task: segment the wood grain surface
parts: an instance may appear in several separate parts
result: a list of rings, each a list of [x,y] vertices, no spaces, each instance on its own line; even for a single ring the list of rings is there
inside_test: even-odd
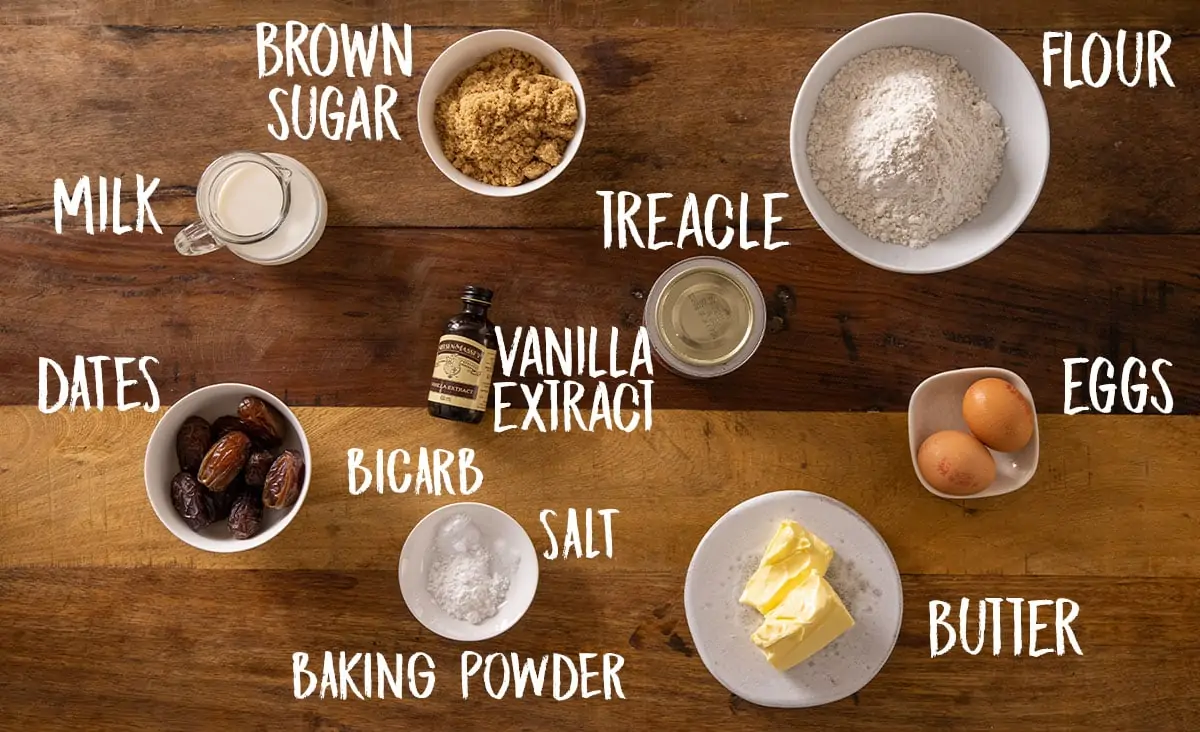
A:
[[[1042,416],[1040,467],[1031,485],[1008,496],[964,502],[942,500],[925,491],[914,476],[904,415],[657,411],[651,432],[585,434],[506,432],[433,420],[420,409],[306,408],[296,410],[311,443],[313,481],[301,513],[283,534],[258,550],[236,555],[206,554],[173,539],[148,507],[141,470],[145,447],[157,416],[140,411],[44,416],[31,407],[0,408],[0,473],[11,488],[0,508],[0,566],[177,566],[219,569],[367,570],[394,565],[407,532],[432,508],[464,497],[383,493],[348,494],[347,449],[366,449],[370,468],[377,450],[405,449],[415,456],[420,448],[473,448],[485,482],[469,499],[490,503],[510,513],[526,527],[540,551],[550,547],[538,518],[544,508],[559,512],[553,524],[561,543],[567,508],[617,508],[613,560],[542,562],[542,571],[613,575],[635,570],[684,573],[696,545],[716,518],[745,498],[779,489],[813,490],[841,499],[868,519],[887,540],[902,572],[927,574],[1200,577],[1200,496],[1193,488],[1194,455],[1200,448],[1200,422],[1193,418]],[[1058,531],[1066,516],[1075,530]]]
[[[805,710],[769,710],[734,698],[707,673],[696,654],[683,616],[680,572],[633,571],[605,575],[603,590],[585,571],[543,574],[538,598],[517,630],[468,649],[536,657],[549,653],[611,652],[626,660],[620,676],[627,700],[493,700],[474,677],[466,700],[461,698],[460,655],[466,647],[441,640],[411,621],[391,570],[344,572],[233,571],[217,573],[178,568],[149,567],[131,570],[38,568],[0,570],[0,621],[6,666],[0,684],[5,713],[17,727],[110,730],[281,729],[329,730],[410,729],[461,729],[609,729],[774,730],[812,725],[827,729],[1056,729],[1189,730],[1200,724],[1200,699],[1194,686],[1198,648],[1194,617],[1200,610],[1198,580],[905,576],[904,622],[896,651],[879,675],[862,691],[838,703]],[[1084,654],[1033,658],[956,652],[930,660],[927,621],[929,600],[957,601],[963,597],[1071,597],[1085,609],[1073,626]],[[426,652],[436,662],[436,687],[427,699],[293,699],[291,655],[299,651],[320,659],[325,650],[387,654]]]
[[[954,14],[995,30],[1158,28],[1192,31],[1200,28],[1200,11],[1190,2],[1148,2],[1133,6],[1121,0],[1060,0],[1056,2],[971,3],[954,0],[861,0],[851,3],[781,0],[758,0],[753,3],[719,1],[638,3],[625,0],[557,0],[543,3],[524,0],[375,0],[294,0],[249,4],[236,0],[161,2],[154,0],[65,0],[51,4],[41,0],[9,0],[0,9],[0,24],[226,27],[251,26],[260,21],[281,22],[288,19],[316,22],[362,24],[405,22],[417,26],[515,27],[566,27],[604,31],[643,27],[736,29],[823,28],[847,29],[886,15],[905,12],[938,12]]]
[[[1200,494],[1194,489],[1200,443],[1200,217],[1195,125],[1200,109],[1200,5],[1191,2],[882,0],[702,0],[694,2],[401,0],[214,0],[6,0],[0,9],[0,252],[0,730],[92,730],[647,729],[1037,729],[1192,730],[1200,728]],[[846,254],[816,228],[795,187],[787,135],[794,98],[811,64],[848,29],[886,14],[920,10],[955,14],[997,32],[1041,83],[1043,31],[1167,31],[1174,39],[1166,60],[1178,88],[1042,88],[1051,126],[1053,158],[1041,198],[1019,234],[987,258],[951,273],[918,278],[877,271]],[[762,709],[729,694],[703,667],[683,613],[683,581],[694,547],[716,518],[745,498],[791,487],[842,499],[880,529],[904,574],[905,612],[898,648],[878,677],[857,694],[831,706],[797,711]],[[617,326],[627,354],[651,284],[675,260],[722,253],[758,280],[775,320],[754,360],[730,377],[703,384],[656,372],[654,430],[629,434],[505,434],[428,419],[423,408],[434,343],[464,284],[495,287],[494,319],[503,326]],[[39,356],[69,364],[75,355],[153,356],[164,408],[198,386],[223,381],[255,382],[293,404],[313,446],[313,484],[299,516],[278,538],[250,553],[217,556],[190,549],[161,526],[147,502],[142,469],[146,441],[162,413],[101,411],[41,415],[36,406]],[[394,568],[405,537],[422,515],[460,496],[348,495],[346,449],[417,449],[473,447],[485,483],[472,497],[510,512],[545,550],[539,511],[616,507],[613,559],[541,561],[538,599],[513,632],[468,648],[426,632],[403,605]],[[459,189],[432,166],[419,138],[414,113],[424,72],[447,45],[489,26],[527,29],[558,47],[580,75],[590,113],[582,147],[568,170],[546,190],[514,200],[487,199]],[[923,490],[912,472],[904,415],[912,389],[931,373],[974,364],[1008,367],[1027,379],[1040,411],[1041,463],[1033,482],[1013,495],[975,501],[942,501]],[[260,268],[223,253],[196,260],[176,256],[170,238],[195,216],[195,185],[208,162],[235,148],[291,153],[316,172],[329,196],[331,226],[314,252],[286,268]],[[776,207],[791,247],[775,251],[603,251],[601,189],[675,193],[664,214],[677,217],[681,195],[789,193]],[[412,78],[256,78],[255,22],[412,23]],[[1075,627],[1084,656],[929,655],[928,602],[966,597],[1070,598],[1082,606]],[[621,652],[626,701],[490,700],[478,685],[462,700],[458,654],[467,649],[486,653]],[[275,141],[269,90],[290,85],[395,86],[398,142]],[[438,664],[437,687],[429,700],[293,700],[291,653],[331,651],[432,654]],[[1062,415],[1064,357],[1167,359],[1176,416]],[[76,221],[54,235],[53,181],[140,174],[161,179],[152,205],[164,234],[86,236]],[[756,202],[747,218],[759,229],[764,212]]]
[[[790,161],[788,128],[795,96],[809,67],[841,34],[835,30],[631,28],[602,33],[571,28],[546,29],[545,39],[563,51],[581,76],[589,111],[579,155],[552,187],[518,199],[491,199],[460,189],[437,170],[424,152],[415,123],[416,100],[423,72],[443,48],[469,32],[471,28],[421,28],[413,33],[414,77],[391,79],[400,96],[394,114],[401,141],[276,140],[266,129],[276,118],[267,97],[274,87],[338,85],[343,91],[388,80],[331,78],[258,78],[254,29],[245,28],[187,31],[119,26],[90,27],[0,26],[0,78],[21,78],[22,94],[11,96],[4,111],[6,155],[0,159],[0,221],[52,221],[54,179],[141,174],[162,179],[153,201],[159,223],[184,224],[194,218],[194,187],[207,163],[232,149],[270,150],[298,157],[325,183],[334,225],[454,227],[568,227],[598,230],[603,220],[596,190],[714,194],[785,192],[792,194],[776,208],[786,228],[814,227],[796,189]],[[1042,88],[1052,125],[1053,162],[1040,200],[1025,226],[1026,230],[1181,232],[1200,231],[1199,185],[1190,171],[1195,155],[1191,125],[1200,113],[1200,97],[1184,88],[1125,88],[1115,82],[1101,89]],[[1168,66],[1180,85],[1200,76],[1200,38],[1180,34],[1167,54]],[[1035,73],[1041,69],[1041,30],[1000,34]],[[43,100],[57,100],[52,115]]]
[[[153,378],[169,404],[201,384],[245,380],[276,392],[294,405],[424,406],[435,343],[463,285],[478,282],[498,290],[492,318],[503,327],[596,325],[605,336],[618,326],[622,353],[630,352],[652,282],[671,262],[713,250],[605,251],[598,232],[332,229],[313,253],[285,268],[259,268],[223,252],[198,260],[177,256],[168,237],[49,236],[41,226],[0,226],[0,263],[9,273],[0,321],[0,404],[35,404],[39,355],[70,365],[75,354],[152,355],[161,363]],[[875,269],[846,254],[822,234],[793,232],[785,249],[723,252],[751,272],[782,319],[747,366],[715,383],[687,381],[660,369],[655,374],[655,404],[664,409],[906,410],[913,387],[940,370],[979,365],[1007,367],[1027,379],[1040,412],[1064,411],[1064,357],[1169,359],[1175,367],[1165,370],[1178,414],[1200,412],[1200,373],[1189,365],[1200,358],[1200,264],[1191,253],[1200,241],[1192,237],[1019,235],[982,261],[936,277],[901,276]],[[775,296],[782,285],[795,294],[790,306],[780,308]]]

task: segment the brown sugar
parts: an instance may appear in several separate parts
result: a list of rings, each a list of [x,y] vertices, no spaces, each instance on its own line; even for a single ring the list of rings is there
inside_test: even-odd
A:
[[[512,187],[540,177],[561,161],[566,148],[575,135],[578,112],[575,91],[571,84],[552,76],[534,56],[511,47],[492,53],[458,76],[437,99],[435,118],[444,153],[453,166],[461,172],[486,184]]]

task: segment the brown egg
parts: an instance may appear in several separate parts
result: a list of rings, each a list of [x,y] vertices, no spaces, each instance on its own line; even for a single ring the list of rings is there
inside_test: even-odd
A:
[[[921,474],[931,487],[944,493],[963,496],[976,494],[987,488],[994,481],[996,469],[993,457],[979,440],[964,432],[946,430],[935,433],[925,440],[919,449],[917,457],[917,465]]]
[[[1029,403],[1013,384],[1001,378],[985,378],[974,383],[965,394],[962,408],[965,421],[972,434],[987,446],[1001,452],[1014,452],[1022,449],[1031,439],[1034,428],[1034,414]]]

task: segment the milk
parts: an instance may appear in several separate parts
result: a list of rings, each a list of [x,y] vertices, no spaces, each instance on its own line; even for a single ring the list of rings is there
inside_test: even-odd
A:
[[[230,232],[242,236],[254,236],[269,230],[277,222],[283,207],[283,187],[276,175],[265,167],[253,162],[246,162],[235,166],[224,177],[217,193],[216,215],[223,227]]]
[[[288,213],[276,231],[262,241],[251,244],[229,246],[230,250],[243,259],[262,264],[282,264],[296,260],[309,251],[321,237],[327,220],[327,205],[323,189],[310,170],[291,157],[275,153],[264,153],[278,164],[290,171],[290,205]],[[262,165],[248,161],[237,164],[217,182],[215,213],[221,224],[233,234],[252,236],[270,229],[278,219],[283,205],[283,190],[277,177]]]

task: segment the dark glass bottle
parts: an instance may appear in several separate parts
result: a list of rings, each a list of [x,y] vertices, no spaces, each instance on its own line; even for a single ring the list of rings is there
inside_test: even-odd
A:
[[[435,417],[474,424],[482,421],[486,411],[498,345],[494,328],[487,315],[494,293],[485,287],[467,286],[462,294],[463,310],[448,321],[439,341],[428,400],[428,412]]]

